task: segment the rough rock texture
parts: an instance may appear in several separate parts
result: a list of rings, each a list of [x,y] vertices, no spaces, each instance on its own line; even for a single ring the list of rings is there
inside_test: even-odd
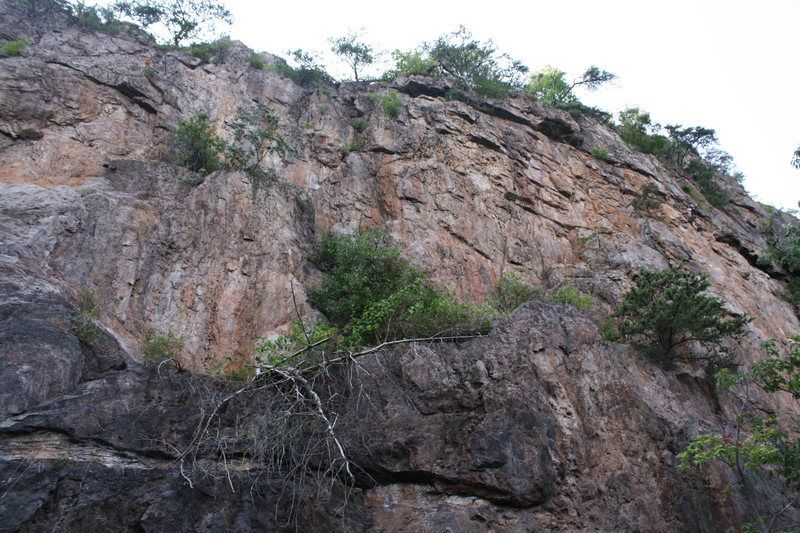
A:
[[[798,334],[800,324],[781,294],[780,273],[755,264],[767,248],[766,225],[779,228],[788,220],[767,214],[734,183],[725,185],[733,201],[722,210],[700,205],[698,221],[689,225],[680,213],[690,203],[681,172],[627,148],[612,130],[590,119],[573,117],[520,95],[475,106],[447,100],[448,82],[418,78],[396,80],[392,85],[341,84],[320,92],[249,65],[249,51],[235,43],[223,63],[209,64],[178,51],[158,51],[139,38],[94,33],[57,17],[39,21],[0,16],[0,37],[11,40],[27,35],[34,39],[25,57],[0,58],[0,443],[0,531],[129,531],[373,530],[378,531],[731,531],[782,504],[776,481],[758,480],[746,490],[723,490],[736,477],[721,468],[679,474],[675,457],[694,434],[719,428],[736,408],[717,396],[695,368],[665,371],[641,359],[630,347],[600,341],[596,330],[642,267],[657,269],[682,262],[710,276],[712,288],[734,311],[755,317],[736,354],[745,365],[757,357],[760,340]],[[438,284],[452,284],[458,296],[481,300],[511,270],[548,291],[568,282],[598,297],[590,312],[542,302],[530,302],[496,324],[491,336],[457,344],[416,345],[363,360],[350,387],[338,389],[338,427],[349,456],[361,470],[343,512],[335,495],[323,506],[301,497],[293,508],[281,495],[282,485],[251,463],[241,467],[232,493],[223,476],[187,485],[173,461],[197,429],[198,390],[225,391],[217,381],[141,367],[139,345],[150,330],[185,337],[184,369],[210,370],[209,361],[247,361],[255,338],[286,328],[296,312],[314,318],[303,291],[317,276],[306,260],[321,230],[342,231],[384,223],[415,263],[431,269]],[[223,136],[225,119],[254,99],[273,106],[294,153],[269,159],[264,177],[218,172],[191,186],[188,171],[163,162],[169,128],[196,111],[207,111]],[[72,326],[80,293],[92,289],[97,302],[99,341],[90,347],[79,341]],[[656,181],[666,201],[655,217],[640,216],[629,204],[642,185]],[[391,120],[369,96],[398,91],[404,108]],[[798,416],[800,407],[779,396],[764,399],[765,407]],[[344,156],[338,148],[361,135],[364,148]],[[778,526],[795,527],[800,517],[790,509]],[[232,406],[226,420],[255,413]],[[359,135],[350,124],[364,116],[368,128]],[[591,157],[595,148],[608,149],[610,162]]]

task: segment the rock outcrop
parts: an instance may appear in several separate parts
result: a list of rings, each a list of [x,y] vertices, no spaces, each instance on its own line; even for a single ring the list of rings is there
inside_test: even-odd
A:
[[[691,367],[666,371],[641,358],[630,346],[604,342],[596,332],[641,268],[659,269],[681,263],[710,276],[713,292],[725,298],[730,310],[754,317],[735,355],[745,365],[757,358],[760,341],[800,333],[799,321],[782,297],[780,274],[756,263],[769,247],[763,227],[792,223],[780,215],[769,215],[733,182],[725,184],[732,202],[722,208],[695,205],[701,216],[689,225],[681,212],[695,201],[682,189],[686,176],[626,147],[612,130],[591,118],[572,116],[522,95],[475,105],[447,99],[448,82],[414,77],[386,85],[354,83],[313,90],[249,64],[250,51],[236,42],[216,65],[177,51],[158,50],[134,34],[118,36],[95,33],[63,18],[53,32],[34,21],[2,17],[0,34],[4,39],[33,38],[26,56],[0,58],[0,478],[0,531],[178,531],[327,530],[358,531],[730,531],[782,505],[778,482],[759,478],[743,489],[724,490],[736,475],[717,466],[693,473],[678,473],[676,456],[694,435],[722,426],[736,408]],[[256,338],[286,329],[297,313],[314,318],[304,292],[318,277],[307,259],[321,231],[339,232],[383,224],[411,258],[463,298],[481,300],[491,293],[504,272],[512,271],[547,291],[568,282],[597,298],[589,312],[543,301],[529,302],[496,323],[490,336],[457,343],[415,344],[361,359],[344,384],[333,380],[326,391],[335,401],[339,436],[358,472],[352,484],[331,481],[326,500],[303,477],[283,478],[253,462],[234,445],[232,479],[218,469],[227,456],[211,449],[197,452],[206,466],[184,477],[175,462],[197,438],[199,415],[230,391],[227,384],[200,375],[230,358],[236,366],[248,361]],[[280,131],[294,150],[284,158],[272,155],[262,175],[219,171],[193,185],[190,171],[167,163],[169,129],[194,112],[206,111],[222,136],[224,120],[255,99],[271,106],[280,118]],[[186,340],[179,371],[142,365],[140,346],[148,332],[172,333]],[[88,345],[75,334],[78,297],[89,290],[97,304],[98,340]],[[665,202],[656,216],[644,216],[629,205],[644,183],[656,182]],[[220,435],[260,416],[253,406],[241,401],[226,407]],[[373,96],[396,92],[404,104],[397,118],[386,117]],[[765,407],[798,416],[800,409],[786,397],[763,398]],[[800,512],[789,508],[775,523],[787,528],[800,522]],[[345,154],[340,148],[359,136],[365,140],[362,149]],[[368,124],[361,134],[351,124],[360,116]],[[594,149],[608,150],[608,159],[593,158]]]

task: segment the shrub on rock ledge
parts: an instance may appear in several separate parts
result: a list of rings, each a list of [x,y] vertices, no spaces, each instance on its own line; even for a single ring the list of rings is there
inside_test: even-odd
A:
[[[634,346],[668,367],[678,360],[704,361],[710,366],[720,366],[731,365],[730,357],[720,343],[727,338],[737,338],[743,334],[745,325],[752,319],[746,316],[735,316],[724,308],[724,303],[721,299],[705,294],[710,285],[706,275],[687,271],[680,268],[673,267],[662,271],[642,270],[632,288],[624,295],[622,304],[611,316],[619,319],[618,330],[622,338],[631,340]]]

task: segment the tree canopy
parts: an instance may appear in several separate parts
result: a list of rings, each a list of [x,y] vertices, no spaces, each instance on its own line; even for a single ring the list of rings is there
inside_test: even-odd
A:
[[[528,92],[533,93],[544,105],[553,106],[579,101],[573,92],[575,88],[580,86],[592,91],[596,90],[604,84],[614,80],[617,76],[596,66],[590,66],[582,75],[575,79],[571,83],[567,81],[565,72],[548,65],[541,70],[533,74],[527,88]]]
[[[640,272],[634,286],[623,297],[622,303],[612,316],[620,319],[619,332],[623,337],[631,339],[634,345],[669,367],[675,360],[705,360],[712,364],[725,362],[724,351],[719,344],[727,337],[737,337],[743,333],[744,327],[750,320],[747,316],[735,316],[724,308],[724,301],[704,293],[710,286],[707,276],[674,267],[662,271],[651,271],[644,269]],[[705,353],[687,350],[692,343],[704,348]]]
[[[213,0],[119,0],[112,5],[112,9],[122,17],[132,20],[146,28],[159,24],[165,27],[170,36],[169,44],[176,46],[189,39],[197,39],[213,31],[216,22],[232,23],[232,14],[222,4]]]
[[[352,69],[354,77],[354,81],[359,82],[359,73],[365,67],[374,63],[376,56],[373,47],[360,41],[361,37],[359,33],[352,32],[342,37],[329,39],[332,45],[331,51],[338,56]]]

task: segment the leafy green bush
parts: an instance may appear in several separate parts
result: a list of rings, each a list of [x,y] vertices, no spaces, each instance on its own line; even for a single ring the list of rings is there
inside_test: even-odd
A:
[[[94,5],[88,5],[80,1],[70,3],[70,8],[72,15],[76,18],[78,23],[83,26],[92,30],[115,35],[121,33],[125,30],[134,25],[130,23],[119,20],[116,15],[113,9]]]
[[[262,56],[254,53],[248,57],[248,63],[254,68],[261,70],[267,70],[267,65]]]
[[[268,70],[274,72],[279,75],[287,78],[302,86],[321,89],[334,81],[327,73],[322,66],[318,64],[316,58],[311,54],[299,49],[289,52],[291,60],[298,66],[293,67],[284,59],[278,58],[276,62],[266,66]]]
[[[698,186],[706,200],[712,205],[718,207],[722,206],[728,203],[728,199],[726,193],[714,179],[717,169],[715,166],[706,164],[696,160],[693,160],[687,165],[686,170],[689,175]]]
[[[497,285],[497,291],[495,296],[490,299],[489,304],[494,308],[503,313],[507,313],[513,310],[522,304],[526,302],[539,297],[540,293],[539,289],[524,281],[519,274],[512,272],[506,272],[500,281]]]
[[[604,148],[597,148],[592,150],[592,156],[598,159],[605,161],[611,161],[608,150]]]
[[[24,55],[26,51],[27,47],[32,41],[32,40],[26,37],[22,37],[21,39],[4,43],[2,47],[2,55],[7,57],[20,56]]]
[[[100,333],[95,326],[94,321],[97,320],[96,309],[96,302],[94,298],[95,289],[90,290],[84,290],[79,293],[78,309],[71,317],[71,329],[81,343],[87,346],[93,346],[100,335]]]
[[[703,197],[688,184],[682,184],[681,189],[691,197],[697,205],[705,205],[705,201]]]
[[[385,95],[381,99],[381,105],[385,113],[389,118],[393,119],[397,117],[402,107],[402,100],[398,96],[396,92],[392,91]]]
[[[578,101],[570,102],[556,104],[555,107],[568,112],[573,116],[578,117],[590,117],[595,119],[601,123],[611,125],[613,122],[613,115],[610,113],[598,108],[586,105]]]
[[[352,124],[353,128],[358,132],[361,133],[366,129],[367,125],[367,121],[363,117],[360,117],[353,119]]]
[[[435,61],[429,57],[425,57],[425,53],[419,50],[407,52],[403,52],[399,50],[394,50],[391,55],[394,62],[394,68],[390,70],[383,75],[383,79],[390,80],[399,77],[405,77],[413,75],[421,75],[425,76],[429,75],[433,72],[435,65]]]
[[[351,153],[355,151],[361,150],[366,142],[364,138],[360,137],[357,137],[348,143],[340,146],[339,149],[340,153],[345,157]]]
[[[669,152],[671,145],[669,138],[659,134],[661,128],[659,124],[652,122],[650,114],[636,107],[625,109],[618,114],[619,122],[614,128],[626,144],[644,153],[663,157]]]
[[[224,63],[230,53],[232,45],[231,41],[228,37],[224,37],[212,42],[202,43],[193,43],[188,46],[179,48],[179,50],[190,54],[199,59],[205,63],[210,63],[219,64]]]
[[[222,169],[246,171],[250,173],[257,173],[265,157],[270,153],[277,153],[283,155],[290,150],[285,140],[278,132],[278,118],[267,105],[256,103],[250,108],[239,107],[233,120],[224,124],[233,137],[232,143],[227,143],[214,133],[205,113],[197,113],[188,119],[179,121],[178,126],[170,140],[173,153],[173,162],[203,175]],[[225,159],[224,163],[222,157],[224,153]]]
[[[566,304],[585,311],[589,310],[595,298],[591,295],[582,293],[569,283],[556,290],[550,299],[550,303],[557,303]]]
[[[589,67],[582,75],[571,82],[565,80],[566,72],[550,66],[548,66],[538,72],[533,74],[526,90],[535,96],[543,105],[550,106],[578,102],[578,99],[573,92],[575,88],[580,86],[592,91],[597,89],[604,84],[616,79],[616,75],[593,66]]]
[[[490,326],[491,310],[456,302],[451,293],[433,288],[428,272],[410,265],[384,230],[372,229],[345,236],[325,235],[319,248],[310,259],[324,273],[321,285],[308,291],[309,302],[324,314],[328,321],[341,332],[343,346],[352,347],[376,344],[395,339],[486,332]]]
[[[188,119],[180,121],[170,140],[170,144],[173,152],[173,162],[190,170],[205,175],[221,169],[223,165],[220,158],[226,147],[226,142],[215,134],[208,120],[208,115],[204,113],[196,113]]]
[[[367,98],[373,105],[377,105],[377,104],[380,100],[380,96],[376,93],[372,92],[368,92],[364,94]]]
[[[284,138],[278,133],[279,119],[267,105],[257,102],[250,108],[238,107],[236,115],[232,121],[226,123],[226,128],[233,134],[233,142],[227,145],[225,152],[226,158],[226,168],[233,170],[239,170],[254,173],[258,171],[265,157],[270,153],[285,154],[289,148]]]
[[[737,338],[743,334],[745,325],[752,319],[746,316],[735,316],[725,310],[723,300],[703,293],[711,286],[707,276],[673,267],[662,271],[641,270],[633,286],[623,297],[622,304],[611,316],[619,319],[618,331],[623,338],[631,340],[634,346],[668,367],[676,360],[702,360],[712,367],[731,363],[726,350],[719,344],[726,338]],[[692,344],[704,349],[702,353],[690,350]]]
[[[146,337],[146,340],[142,343],[141,348],[144,360],[151,363],[157,363],[169,359],[177,359],[180,355],[185,343],[185,337],[176,337],[170,331],[165,335],[158,334],[154,332],[149,332]]]
[[[475,40],[467,29],[461,26],[456,31],[442,36],[429,43],[423,43],[419,49],[408,52],[395,51],[392,56],[395,61],[394,68],[385,74],[385,78],[418,74],[432,76],[447,77],[464,89],[472,90],[481,96],[492,98],[503,96],[510,90],[523,87],[522,76],[529,70],[521,62],[512,59],[506,54],[499,53],[491,40],[486,42]]]

